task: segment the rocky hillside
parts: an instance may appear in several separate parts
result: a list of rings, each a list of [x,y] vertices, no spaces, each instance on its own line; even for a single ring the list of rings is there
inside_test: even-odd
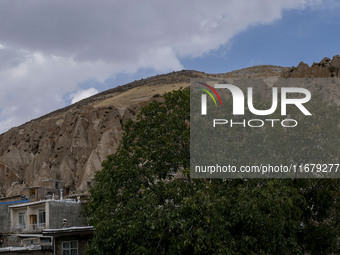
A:
[[[327,78],[328,77],[340,77],[340,59],[339,55],[337,55],[332,58],[332,61],[330,58],[326,57],[319,63],[313,63],[309,68],[309,65],[303,62],[299,62],[301,63],[296,67],[293,67],[284,72],[282,76],[287,78],[288,77],[292,78],[313,77]]]
[[[115,152],[122,135],[122,126],[127,119],[134,119],[140,108],[145,105],[151,100],[159,100],[163,93],[189,86],[190,78],[224,77],[229,78],[287,77],[301,77],[313,75],[324,77],[339,76],[339,56],[333,58],[333,60],[327,59],[311,67],[301,64],[296,68],[287,68],[275,66],[257,66],[222,74],[210,74],[194,71],[180,71],[144,79],[111,89],[67,107],[31,121],[21,126],[13,128],[0,136],[0,197],[18,195],[25,188],[34,186],[55,187],[63,187],[66,193],[72,193],[87,192],[92,183],[95,173],[101,169],[101,162],[110,154]]]

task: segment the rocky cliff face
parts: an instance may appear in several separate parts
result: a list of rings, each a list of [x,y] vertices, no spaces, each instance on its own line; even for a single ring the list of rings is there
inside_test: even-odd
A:
[[[330,60],[325,59],[316,67],[309,67],[302,65],[292,69],[274,66],[257,66],[240,70],[225,74],[217,74],[211,75],[195,71],[182,71],[153,77],[135,82],[106,91],[60,110],[51,113],[38,119],[33,120],[21,126],[13,128],[0,136],[0,196],[12,196],[21,194],[22,190],[28,187],[37,186],[56,188],[64,188],[65,192],[87,192],[92,183],[95,173],[101,169],[101,162],[110,154],[115,152],[122,135],[122,127],[127,119],[134,119],[139,110],[151,100],[162,100],[160,95],[170,91],[189,86],[190,78],[224,77],[231,78],[286,77],[298,77],[312,74],[329,76],[334,75],[339,76],[339,57]],[[337,66],[336,70],[332,67]]]
[[[313,63],[309,68],[308,64],[303,63],[305,62],[300,62],[300,63],[297,67],[293,67],[283,73],[283,77],[288,78],[292,78],[313,77],[323,78],[330,77],[340,77],[340,58],[338,54],[331,59],[326,57],[319,63]]]
[[[160,100],[160,95],[166,92],[188,86],[191,77],[204,77],[205,74],[192,71],[186,71],[162,75],[138,81],[106,91],[95,96],[27,123],[19,127],[15,127],[0,136],[0,196],[11,196],[20,194],[24,188],[35,186],[54,188],[64,188],[64,192],[83,192],[88,190],[93,180],[95,172],[101,169],[101,162],[110,154],[115,152],[122,135],[122,125],[129,119],[134,119],[139,109],[151,100]]]

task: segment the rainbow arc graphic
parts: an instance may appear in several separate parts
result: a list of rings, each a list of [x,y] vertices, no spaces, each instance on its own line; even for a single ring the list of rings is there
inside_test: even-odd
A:
[[[216,90],[211,86],[205,83],[201,82],[197,82],[197,83],[202,85],[210,89],[215,94],[219,101],[221,106],[222,106],[222,102],[220,97]],[[208,94],[213,100],[216,106],[217,106],[217,103],[212,93],[206,89],[202,88],[200,88],[200,89]]]

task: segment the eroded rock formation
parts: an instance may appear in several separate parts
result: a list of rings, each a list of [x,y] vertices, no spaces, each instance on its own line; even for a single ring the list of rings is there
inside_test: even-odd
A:
[[[309,65],[302,62],[296,67],[291,68],[285,72],[284,71],[283,77],[288,78],[293,78],[314,77],[322,78],[331,77],[340,77],[340,58],[338,54],[331,59],[326,57],[319,63],[313,63],[309,68]]]
[[[134,119],[139,110],[151,100],[162,100],[160,96],[166,92],[189,86],[191,78],[222,78],[253,78],[266,77],[270,79],[274,77],[305,77],[311,75],[322,77],[339,76],[340,56],[336,56],[331,60],[326,58],[318,64],[314,64],[310,67],[304,63],[295,68],[286,68],[275,66],[257,66],[239,70],[224,74],[207,74],[195,71],[181,71],[140,80],[104,92],[57,111],[14,128],[5,133],[0,135],[0,197],[19,195],[25,187],[42,186],[54,188],[62,188],[67,192],[87,192],[92,183],[95,173],[101,169],[101,162],[110,154],[115,152],[122,135],[122,127],[127,119]]]

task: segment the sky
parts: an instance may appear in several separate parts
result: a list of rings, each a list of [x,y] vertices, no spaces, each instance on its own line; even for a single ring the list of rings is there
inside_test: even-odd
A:
[[[214,73],[223,73],[255,65],[269,64],[283,66],[296,66],[301,60],[310,65],[325,58],[340,54],[340,0],[334,0],[159,0],[71,0],[0,0],[0,134],[11,128],[105,90],[137,80],[159,74],[186,69]]]

